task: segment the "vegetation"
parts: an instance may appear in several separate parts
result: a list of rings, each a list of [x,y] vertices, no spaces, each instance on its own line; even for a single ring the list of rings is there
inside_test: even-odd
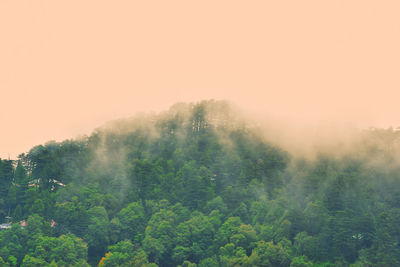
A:
[[[52,142],[32,148],[29,153],[20,155],[18,160],[0,160],[0,218],[11,217],[12,227],[0,231],[0,266],[7,266],[275,266],[301,267],[305,266],[400,266],[400,165],[398,160],[400,133],[391,129],[376,129],[360,132],[357,144],[350,150],[341,154],[320,153],[313,159],[291,155],[274,144],[267,142],[258,128],[240,119],[225,102],[207,101],[195,104],[177,104],[163,114],[117,121],[96,130],[91,136],[59,143]]]

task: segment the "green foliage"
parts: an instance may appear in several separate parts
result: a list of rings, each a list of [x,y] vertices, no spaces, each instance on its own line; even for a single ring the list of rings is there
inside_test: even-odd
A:
[[[221,266],[250,266],[249,258],[246,254],[246,251],[241,247],[236,247],[233,243],[229,243],[225,245],[226,246],[220,248],[220,262]]]
[[[0,257],[0,266],[8,267],[11,266],[7,263]]]
[[[201,267],[218,267],[219,265],[218,260],[214,257],[210,258],[203,259],[202,262],[201,260],[198,266]]]
[[[21,267],[38,267],[45,266],[47,265],[45,261],[45,260],[38,258],[33,257],[28,255],[26,255],[23,260]]]
[[[179,264],[184,260],[189,260],[197,262],[209,255],[212,255],[212,251],[210,249],[213,244],[214,228],[207,216],[202,215],[204,214],[199,214],[186,221],[179,224],[176,229],[176,234],[174,242],[176,246],[173,252],[172,258]]]
[[[256,248],[252,252],[251,256],[248,258],[253,266],[284,267],[290,265],[290,259],[289,255],[281,245],[275,245],[271,242],[258,241]]]
[[[292,258],[291,262],[290,267],[312,267],[313,265],[313,263],[307,260],[308,259],[304,256],[299,256],[301,257],[296,257]]]
[[[109,243],[109,235],[110,225],[107,213],[104,207],[94,207],[88,210],[89,217],[90,219],[88,228],[84,238],[87,242],[91,250],[90,253],[99,254],[104,253],[106,248]]]
[[[127,238],[132,239],[136,236],[144,231],[146,222],[145,214],[143,206],[139,202],[134,202],[129,204],[118,213],[118,217],[121,230],[121,234],[122,238]]]

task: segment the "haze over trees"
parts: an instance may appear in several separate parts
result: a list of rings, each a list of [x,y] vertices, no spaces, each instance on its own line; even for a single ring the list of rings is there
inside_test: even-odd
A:
[[[400,132],[392,129],[372,129],[360,132],[352,148],[340,153],[321,152],[312,158],[294,155],[264,138],[263,130],[245,120],[224,101],[205,101],[194,104],[176,104],[166,112],[116,121],[96,130],[88,137],[36,146],[16,160],[0,159],[0,215],[4,228],[0,232],[0,266],[275,266],[299,267],[305,266],[400,266]]]

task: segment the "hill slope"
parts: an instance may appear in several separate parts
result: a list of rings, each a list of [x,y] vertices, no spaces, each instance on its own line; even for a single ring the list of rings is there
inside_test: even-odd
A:
[[[17,161],[0,160],[0,218],[10,214],[14,223],[12,228],[0,231],[0,261],[3,265],[42,266],[85,266],[88,262],[94,266],[178,266],[317,266],[395,266],[400,264],[400,187],[399,166],[397,162],[399,133],[391,129],[385,130],[373,129],[362,133],[353,150],[339,156],[325,153],[312,160],[292,156],[277,146],[265,140],[261,129],[243,119],[226,102],[205,101],[195,104],[177,104],[166,112],[156,115],[139,116],[110,123],[96,130],[91,136],[59,143],[53,142],[32,148],[27,154],[22,154]],[[26,227],[17,222],[26,220]]]

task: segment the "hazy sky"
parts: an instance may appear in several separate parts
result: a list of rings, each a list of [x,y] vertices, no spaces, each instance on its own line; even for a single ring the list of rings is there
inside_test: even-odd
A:
[[[195,101],[203,99],[228,99],[245,109],[273,116],[297,120],[354,122],[358,125],[400,126],[400,1],[394,1],[187,1],[33,1],[1,0],[0,5],[0,157],[15,156],[51,139],[60,140],[89,132],[94,128],[111,119],[129,116],[141,111],[161,111],[178,101]]]

